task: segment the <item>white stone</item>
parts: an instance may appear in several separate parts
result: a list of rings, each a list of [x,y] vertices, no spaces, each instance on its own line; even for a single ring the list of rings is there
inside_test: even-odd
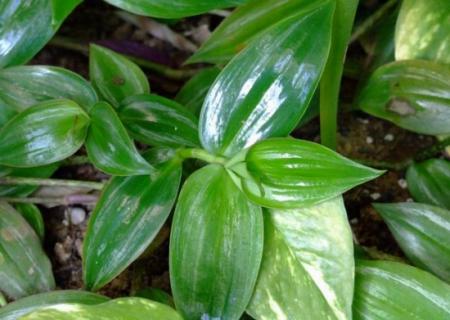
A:
[[[404,179],[400,179],[398,180],[398,184],[402,189],[406,189],[408,185],[407,186],[407,181]]]
[[[82,223],[86,218],[86,213],[84,209],[78,207],[74,207],[69,209],[70,222],[74,225],[78,225]]]
[[[367,144],[371,144],[375,141],[374,140],[372,137],[368,136],[366,138],[366,142]]]
[[[389,142],[393,141],[395,137],[394,136],[393,134],[386,134],[384,138],[385,141],[389,141]]]

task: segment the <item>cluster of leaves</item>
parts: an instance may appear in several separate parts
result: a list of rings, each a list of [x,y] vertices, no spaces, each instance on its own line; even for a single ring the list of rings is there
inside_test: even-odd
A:
[[[38,209],[32,205],[13,206],[0,201],[0,290],[13,299],[29,296],[0,309],[0,319],[240,319],[245,312],[255,319],[406,319],[412,314],[419,318],[447,319],[450,315],[450,287],[443,281],[449,281],[449,219],[448,204],[450,170],[447,162],[437,159],[410,167],[408,174],[409,189],[416,199],[427,204],[376,205],[411,262],[437,275],[441,280],[420,269],[395,262],[357,260],[355,271],[353,240],[341,194],[351,188],[383,173],[356,163],[319,144],[287,137],[305,116],[318,87],[324,140],[332,147],[336,108],[345,52],[356,8],[356,1],[254,0],[242,5],[218,27],[209,40],[189,61],[218,64],[192,78],[173,101],[151,93],[146,75],[135,64],[115,52],[92,44],[90,48],[90,82],[65,69],[47,66],[12,66],[28,59],[13,61],[14,51],[1,56],[0,87],[0,177],[49,177],[68,158],[84,146],[91,163],[110,176],[91,216],[83,246],[83,273],[86,289],[96,291],[114,279],[146,250],[174,209],[170,240],[170,276],[175,310],[167,297],[153,293],[145,296],[160,302],[135,297],[112,300],[86,291],[66,291],[35,294],[55,289],[50,264],[39,243],[44,231]],[[440,7],[438,22],[448,17],[450,6],[442,0],[404,1],[397,23],[396,53],[399,59],[427,58],[434,61],[401,60],[378,68],[366,83],[357,100],[361,109],[410,129],[433,135],[448,134],[449,89],[448,48],[441,42],[449,25],[439,25],[426,45],[405,44],[405,28],[414,23],[419,33],[428,31],[407,13],[418,10],[432,14]],[[168,18],[192,15],[213,9],[237,5],[246,1],[132,1],[106,1],[136,13]],[[0,195],[27,197],[36,189],[29,186],[1,186]],[[68,2],[61,12],[50,2],[61,21],[79,1]],[[201,160],[198,171],[183,167],[183,161],[189,158]],[[13,7],[14,1],[8,2],[12,13],[28,12],[29,8]],[[153,147],[141,154],[133,140]],[[21,37],[15,46],[22,47],[30,42]],[[15,31],[2,26],[0,34]],[[11,13],[8,21],[17,21]]]

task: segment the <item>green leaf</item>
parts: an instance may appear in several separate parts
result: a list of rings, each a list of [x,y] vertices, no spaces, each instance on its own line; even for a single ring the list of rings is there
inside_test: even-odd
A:
[[[249,150],[246,156],[246,162],[237,164],[230,168],[240,176],[237,180],[248,197],[253,201],[265,207],[280,208],[296,208],[310,205],[333,198],[354,187],[377,177],[383,172],[369,168],[352,161],[321,145],[309,141],[286,138],[273,138],[258,143]]]
[[[71,303],[63,304],[59,304],[41,309],[22,317],[21,320],[46,320],[50,319],[67,320],[97,320],[101,319],[116,320],[140,320],[144,319],[149,320],[182,320],[179,314],[171,308],[163,304],[140,298],[120,298],[96,305],[88,305]]]
[[[264,0],[252,0],[238,8],[217,27],[212,34],[202,46],[187,62],[192,63],[200,62],[221,63],[229,61],[238,53],[246,47],[255,36],[262,34],[273,25],[285,19],[302,12],[307,13],[311,6],[311,2],[314,7],[323,0],[287,0],[282,1]]]
[[[326,1],[320,6],[312,10],[307,14],[301,13],[284,20],[270,28],[230,62],[220,74],[211,88],[205,101],[200,118],[200,139],[204,148],[212,153],[230,156],[264,138],[276,136],[286,136],[296,125],[306,110],[316,88],[328,55],[333,8],[332,1]]]
[[[15,209],[23,216],[28,223],[34,230],[41,240],[41,242],[44,238],[45,232],[45,227],[43,218],[41,213],[39,209],[36,205],[29,203],[19,203],[15,205]]]
[[[124,10],[132,12],[136,14],[161,18],[166,18],[171,19],[197,15],[216,9],[231,7],[244,3],[247,0],[205,0],[201,1],[193,0],[104,0],[107,2]]]
[[[450,62],[450,2],[447,0],[403,0],[397,22],[395,39],[396,37],[395,54],[397,60],[416,59],[422,59],[438,61],[449,64]]]
[[[446,208],[446,209],[450,210],[450,162],[442,159],[431,159],[426,161],[412,164],[408,169],[406,175],[409,190],[414,199],[419,202],[430,204]]]
[[[104,172],[113,175],[121,176],[150,174],[154,172],[154,168],[140,155],[133,142],[130,138],[125,128],[113,108],[108,103],[100,102],[95,105],[91,111],[91,123],[86,141],[86,147],[89,159],[95,166]]]
[[[146,94],[131,97],[125,100],[122,105],[119,116],[129,131],[133,138],[143,143],[155,146],[199,146],[197,118],[182,106],[174,101],[155,95]]]
[[[417,203],[409,203],[383,204],[373,204],[375,208],[381,215],[394,236],[397,242],[410,260],[417,266],[435,274],[444,280],[450,282],[450,211],[442,209],[438,207]]]
[[[155,237],[170,213],[176,198],[181,178],[181,166],[178,160],[174,159],[164,164],[159,164],[155,176],[144,176],[116,177],[112,178],[103,191],[90,219],[83,247],[83,267],[85,286],[91,290],[98,290],[114,278],[143,253]],[[161,156],[153,151],[149,158],[157,158]]]
[[[173,298],[166,292],[160,289],[156,288],[146,288],[138,291],[135,295],[136,297],[140,297],[162,303],[169,306],[174,307],[174,305]]]
[[[25,110],[13,118],[4,126],[0,130],[0,164],[9,166],[20,167],[30,167],[41,166],[59,161],[68,157],[77,151],[83,143],[85,139],[90,119],[87,114],[75,103],[71,101],[62,99],[60,100],[52,100],[38,104]]]
[[[150,92],[149,84],[146,76],[140,68],[134,63],[123,56],[103,47],[95,45],[90,45],[89,67],[90,79],[94,87],[97,91],[101,98],[105,100],[117,108],[124,99],[132,95],[146,93]]]
[[[173,220],[169,253],[171,283],[175,304],[186,320],[211,319],[238,319],[243,314],[252,294],[261,261],[263,242],[263,222],[261,209],[248,201],[243,193],[239,191],[222,166],[216,165],[209,165],[192,174],[185,183],[180,194]]]
[[[68,70],[59,67],[47,66],[19,66],[0,70],[0,100],[17,111],[21,111],[33,105],[47,100],[64,98],[74,101],[86,110],[89,111],[98,99],[96,94],[93,88],[87,81],[77,74]]]
[[[353,297],[354,267],[352,234],[347,218],[342,196],[315,206],[306,208],[289,210],[272,210],[267,212],[265,216],[265,241],[263,258],[261,268],[251,302],[246,311],[255,318],[261,320],[286,319],[308,320],[313,319],[351,319],[351,305]]]
[[[11,298],[16,299],[21,297],[39,292],[52,290],[55,285],[49,260],[42,249],[40,240],[36,234],[19,212],[5,202],[0,202],[0,290]]]
[[[425,320],[429,319],[438,320],[446,320],[450,318],[450,287],[442,281],[428,273],[407,265],[395,262],[375,261],[357,261],[356,270],[355,295],[353,305],[354,320],[401,320],[410,319]]]
[[[83,0],[63,0],[65,1],[57,0],[51,0],[52,7],[53,11],[53,14],[52,25],[54,29],[58,29],[61,25],[62,23],[67,17]]]
[[[180,90],[175,98],[176,101],[185,107],[190,111],[197,116],[199,115],[203,104],[207,94],[214,81],[220,73],[220,69],[215,67],[211,67],[201,71],[189,80]]]
[[[8,104],[6,103],[0,98],[0,128],[4,126],[7,122],[17,114],[17,110]],[[0,94],[1,96],[1,91]]]
[[[75,303],[89,305],[93,305],[105,302],[109,300],[107,297],[89,292],[77,290],[59,290],[51,292],[33,295],[16,301],[7,305],[6,307],[0,309],[0,319],[5,320],[16,320],[21,319],[21,317],[40,308],[57,304],[66,303]]]
[[[362,90],[357,100],[358,107],[369,114],[392,122],[405,129],[420,133],[433,135],[450,133],[450,98],[448,94],[450,87],[450,66],[422,60],[410,60],[391,63],[383,66],[376,70]]]

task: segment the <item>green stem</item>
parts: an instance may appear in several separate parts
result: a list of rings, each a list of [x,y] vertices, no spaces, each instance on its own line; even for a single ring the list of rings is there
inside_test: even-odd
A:
[[[367,32],[372,29],[375,24],[389,13],[392,8],[397,4],[398,0],[389,0],[382,6],[376,11],[355,28],[352,34],[350,39],[350,43],[354,42]]]
[[[179,156],[183,159],[192,158],[201,160],[209,163],[213,163],[225,165],[227,161],[227,159],[225,158],[213,155],[202,149],[197,149],[193,148],[195,149],[179,149],[177,152],[178,156]]]
[[[23,177],[16,177],[10,176],[0,178],[0,185],[21,185],[44,186],[71,187],[76,188],[84,188],[94,190],[102,190],[104,186],[104,183],[87,181],[72,180],[54,179],[33,178]]]
[[[70,195],[63,197],[57,197],[53,198],[49,197],[29,197],[25,198],[19,197],[0,197],[0,201],[3,201],[11,203],[27,203],[49,205],[66,205],[66,206],[75,204],[92,205],[98,201],[98,197],[94,195]]]
[[[173,69],[164,65],[153,62],[143,59],[137,58],[133,56],[121,54],[131,60],[137,64],[144,68],[155,72],[161,75],[171,79],[178,80],[186,79],[191,77],[199,71],[196,69],[188,69],[184,70],[178,69]],[[49,43],[49,45],[78,52],[88,56],[89,53],[89,48],[88,46],[70,38],[58,36],[55,36]]]

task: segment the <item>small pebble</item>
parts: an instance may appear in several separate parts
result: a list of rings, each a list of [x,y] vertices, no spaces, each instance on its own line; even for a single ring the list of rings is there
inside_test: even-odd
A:
[[[364,124],[368,124],[369,122],[369,120],[368,119],[358,118],[358,122],[359,121]]]
[[[354,225],[358,223],[358,219],[356,218],[354,218],[350,220],[350,223]]]
[[[408,185],[407,186],[407,181],[404,179],[400,179],[398,180],[398,184],[402,189],[406,189]]]
[[[394,140],[394,135],[392,134],[386,134],[384,138],[385,141],[389,141],[390,142]]]
[[[63,245],[63,244],[58,242],[58,243],[55,244],[54,251],[57,258],[60,263],[62,264],[66,263],[69,259],[71,255],[68,251],[67,253]]]
[[[83,223],[86,218],[86,213],[84,209],[78,207],[74,207],[69,209],[69,214],[70,220],[73,225],[78,225],[82,223]]]
[[[368,144],[372,144],[374,141],[375,140],[371,137],[370,136],[366,137],[366,143]]]
[[[381,194],[377,192],[370,194],[370,197],[374,200],[378,200],[381,196]]]
[[[406,201],[407,202],[413,202],[415,201],[411,198],[407,198]]]

